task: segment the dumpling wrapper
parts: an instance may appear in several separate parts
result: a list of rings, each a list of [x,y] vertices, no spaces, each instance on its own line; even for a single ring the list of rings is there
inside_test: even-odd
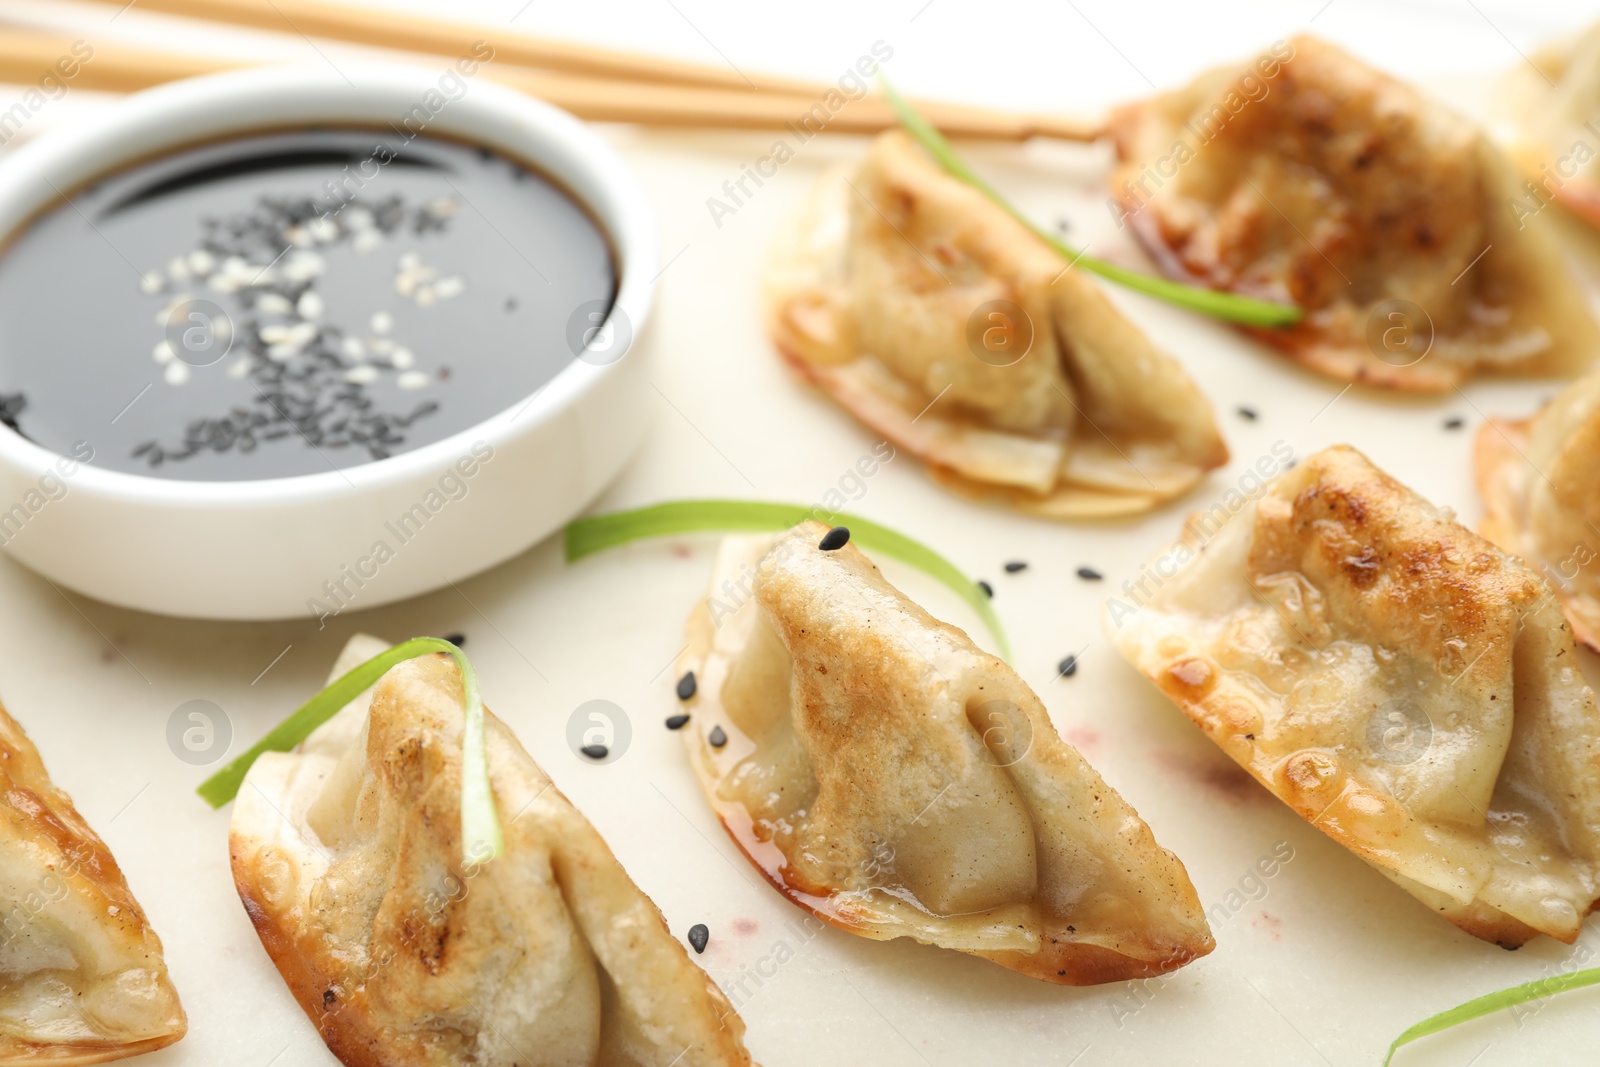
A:
[[[1600,526],[1600,379],[1600,371],[1573,382],[1530,420],[1491,419],[1480,428],[1476,444],[1477,479],[1486,507],[1481,534],[1542,572],[1556,594],[1579,641],[1600,652]]]
[[[729,536],[719,554],[710,600],[693,611],[682,667],[699,680],[685,734],[691,761],[711,805],[740,849],[785,897],[835,926],[879,941],[900,937],[976,955],[1049,983],[1085,985],[1167,973],[1210,952],[1215,945],[1187,872],[1135,812],[1056,732],[1038,698],[1004,662],[978,649],[962,631],[936,620],[894,588],[853,544],[827,553],[817,546],[827,528],[807,522],[780,536]],[[727,737],[721,748],[711,744],[716,729]]]
[[[1600,22],[1581,34],[1564,38],[1538,50],[1512,68],[1496,99],[1510,124],[1510,154],[1534,189],[1523,185],[1509,208],[1520,221],[1538,214],[1550,200],[1558,203],[1592,226],[1600,228],[1600,168],[1594,161],[1600,157],[1600,48]]]
[[[1251,331],[1309,369],[1343,380],[1408,390],[1445,391],[1478,372],[1571,377],[1592,363],[1600,338],[1584,297],[1542,219],[1521,224],[1507,204],[1522,195],[1513,165],[1479,130],[1449,109],[1315,37],[1299,36],[1277,55],[1207,73],[1183,89],[1119,109],[1111,122],[1119,159],[1110,184],[1127,223],[1164,273],[1173,278],[1300,306],[1306,316],[1292,329]]]
[[[749,1065],[741,1019],[668,931],[659,912],[630,879],[592,826],[553,785],[500,720],[485,711],[490,777],[505,836],[505,854],[481,866],[463,870],[460,831],[462,696],[460,671],[453,660],[432,656],[400,663],[291,753],[267,753],[251,768],[235,802],[229,843],[236,886],[267,952],[331,1050],[347,1067],[669,1067]],[[353,637],[332,673],[338,676],[388,647],[372,637]]]
[[[766,279],[769,333],[787,362],[874,431],[927,462],[936,479],[951,488],[1054,519],[1138,513],[1185,492],[1229,456],[1206,400],[1181,365],[1158,349],[1090,281],[978,191],[953,178],[902,132],[876,137],[861,167],[828,171],[772,252]],[[1013,363],[981,341],[991,322],[1017,349],[1031,333],[1031,346]],[[992,301],[1009,301],[1023,316],[1003,310],[992,320],[980,310]]]
[[[0,853],[0,973],[0,1067],[35,1064],[78,1065],[119,1060],[168,1047],[186,1034],[186,1018],[168,974],[161,945],[107,847],[81,817],[66,794],[53,785],[34,745],[13,718],[0,708],[0,830],[6,842]]]
[[[1205,540],[1194,527],[1154,573],[1177,570],[1140,602],[1108,601],[1107,630],[1122,652],[1230,756],[1300,815],[1467,932],[1511,949],[1542,932],[1572,944],[1600,892],[1600,712],[1576,661],[1575,645],[1549,589],[1536,574],[1379,470],[1356,450],[1341,445],[1321,451],[1278,478]]]

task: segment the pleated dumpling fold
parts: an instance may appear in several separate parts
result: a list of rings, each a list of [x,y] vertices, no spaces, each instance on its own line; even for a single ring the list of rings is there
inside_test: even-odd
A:
[[[1108,601],[1107,628],[1124,655],[1229,755],[1297,813],[1466,932],[1510,948],[1543,933],[1571,944],[1600,894],[1600,711],[1578,665],[1572,635],[1548,586],[1537,574],[1378,469],[1356,450],[1338,445],[1315,454],[1280,476],[1218,528],[1191,520],[1185,539],[1166,553],[1149,597]]]
[[[1594,361],[1600,338],[1581,289],[1543,220],[1518,217],[1511,205],[1523,195],[1514,166],[1481,131],[1446,107],[1315,37],[1301,36],[1273,47],[1252,61],[1211,71],[1184,88],[1118,110],[1112,124],[1120,162],[1111,179],[1120,222],[1130,228],[1165,274],[1202,285],[1297,305],[1305,315],[1292,329],[1257,329],[1255,334],[1306,367],[1339,379],[1407,390],[1445,391],[1477,373],[1572,377]]]
[[[963,631],[935,619],[895,588],[852,543],[832,551],[819,547],[826,528],[809,521],[780,536],[730,536],[721,548],[710,599],[692,614],[682,666],[698,678],[685,734],[690,758],[711,806],[750,861],[790,900],[840,928],[878,941],[902,937],[983,957],[1032,977],[1060,984],[1090,984],[1164,974],[1212,951],[1214,942],[1184,865],[1157,843],[1145,822],[1055,730],[1039,699],[1003,661],[977,648]],[[729,588],[749,591],[737,606],[724,599]]]
[[[1137,513],[1184,493],[1228,457],[1209,404],[1181,364],[1160,350],[1110,302],[1100,288],[977,190],[950,176],[904,133],[880,134],[860,167],[828,171],[773,250],[766,279],[769,332],[787,362],[875,432],[925,461],[935,478],[952,489],[1054,519]]]
[[[742,1022],[718,988],[694,964],[593,827],[554,786],[502,722],[484,710],[490,781],[506,839],[504,854],[483,864],[463,865],[461,837],[462,681],[454,660],[433,656],[401,662],[292,752],[265,754],[252,766],[237,797],[229,844],[237,890],[268,954],[331,1050],[347,1067],[746,1067]],[[334,670],[335,678],[385,649],[385,643],[358,635]]]

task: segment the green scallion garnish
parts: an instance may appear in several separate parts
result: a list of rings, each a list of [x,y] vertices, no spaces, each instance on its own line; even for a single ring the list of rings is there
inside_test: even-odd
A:
[[[1062,258],[1121,285],[1163,301],[1224,320],[1258,327],[1283,328],[1296,324],[1304,314],[1298,307],[1185,284],[1131,270],[1076,251],[1031,221],[974,171],[957,155],[942,134],[880,75],[880,86],[903,127],[948,173],[979,191],[1048,244]]]
[[[565,531],[565,551],[568,562],[638,539],[692,532],[783,531],[807,519],[850,528],[851,539],[865,549],[881,552],[917,567],[953,590],[980,616],[992,634],[1003,658],[1010,660],[1012,651],[990,600],[977,583],[937,552],[901,533],[859,517],[800,505],[730,500],[675,501],[644,508],[576,520]]]
[[[1396,1051],[1402,1046],[1423,1037],[1434,1034],[1461,1023],[1527,1002],[1540,999],[1573,989],[1600,984],[1600,968],[1591,968],[1549,976],[1479,997],[1423,1020],[1404,1031],[1391,1045],[1383,1062],[1384,1067],[1388,1067]]]
[[[462,805],[463,860],[468,863],[480,863],[503,854],[503,838],[489,780],[483,708],[476,672],[463,652],[452,643],[431,636],[408,639],[360,665],[328,685],[244,753],[199,786],[196,792],[215,809],[235,798],[250,767],[263,752],[291,750],[398,663],[430,653],[448,653],[456,660],[462,672],[465,716],[463,732]]]

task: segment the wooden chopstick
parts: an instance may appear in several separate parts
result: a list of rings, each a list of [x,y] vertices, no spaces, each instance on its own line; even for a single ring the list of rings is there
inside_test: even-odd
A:
[[[139,9],[212,21],[246,25],[301,36],[324,37],[372,46],[455,57],[467,54],[474,42],[485,39],[495,50],[497,63],[536,67],[575,75],[734,90],[769,90],[819,98],[830,86],[762,74],[749,77],[734,69],[728,69],[539,38],[504,27],[476,26],[319,0],[138,0]],[[100,0],[121,5],[127,0]]]
[[[515,87],[563,108],[584,119],[662,126],[786,130],[806,138],[819,131],[873,133],[898,125],[893,112],[880,97],[870,96],[846,103],[831,114],[819,99],[796,94],[617,81],[561,74],[493,63],[482,66],[479,75]],[[78,88],[116,92],[134,91],[186,77],[263,63],[163,50],[114,39],[98,38],[92,60],[81,64],[70,84]],[[1104,134],[1101,125],[1058,116],[1021,114],[942,104],[919,104],[925,115],[949,136],[1017,141],[1039,136],[1081,141],[1094,141]],[[0,26],[0,81],[34,83],[63,56],[69,54],[74,39],[58,32]]]

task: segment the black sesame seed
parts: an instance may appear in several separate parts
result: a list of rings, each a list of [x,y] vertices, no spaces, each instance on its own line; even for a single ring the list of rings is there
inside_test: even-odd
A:
[[[978,580],[976,584],[990,600],[994,597],[994,590],[990,583],[984,580]]]
[[[696,924],[688,930],[687,938],[697,954],[703,953],[709,942],[709,928],[704,924]]]
[[[1249,421],[1255,421],[1258,416],[1257,412],[1252,408],[1240,405],[1236,410],[1239,416]]]
[[[1103,579],[1103,575],[1093,568],[1086,566],[1082,566],[1077,569],[1077,575],[1082,579],[1088,581],[1099,581]]]
[[[459,648],[464,646],[466,642],[466,638],[464,634],[458,633],[454,633],[444,637],[443,639]]]
[[[1443,425],[1446,430],[1457,430],[1462,428],[1464,424],[1464,419],[1458,416],[1453,416],[1445,420]]]
[[[609,750],[607,746],[600,744],[591,744],[582,747],[580,750],[583,755],[591,759],[598,760],[604,760],[609,753]]]
[[[256,393],[255,402],[191,421],[185,428],[181,447],[155,443],[134,453],[152,467],[206,453],[252,452],[273,442],[302,440],[309,446],[326,449],[359,447],[376,459],[386,458],[406,441],[392,431],[434,411],[425,405],[401,420],[372,410],[375,404],[364,384],[345,381],[348,364],[338,349],[344,333],[336,329],[324,330],[315,342],[283,362],[269,358],[257,318],[240,321],[237,348],[244,358],[244,374]],[[201,217],[204,232],[198,246],[221,261],[235,255],[250,263],[279,256],[287,230],[315,219],[324,209],[314,198],[263,198],[254,208],[222,217]],[[447,224],[424,207],[412,208],[396,195],[379,202],[351,200],[345,206],[362,205],[371,211],[378,229],[390,234],[414,227],[417,232],[443,230]],[[315,285],[279,277],[236,295],[244,311],[262,315],[261,301],[269,295],[294,305]],[[6,422],[5,397],[0,396],[0,422]],[[340,241],[354,231],[342,229]]]
[[[721,726],[717,724],[710,732],[708,740],[712,747],[717,748],[723,747],[729,739]]]
[[[839,549],[849,542],[850,532],[847,527],[837,526],[832,528],[827,532],[819,543],[819,548],[823,551],[834,551]]]
[[[689,722],[690,716],[687,714],[680,713],[668,717],[665,721],[667,728],[675,731],[680,729]]]
[[[1028,568],[1028,563],[1024,561],[1009,561],[1004,564],[1005,573],[1018,573]]]
[[[697,691],[697,681],[694,673],[692,670],[685,673],[678,681],[676,687],[676,694],[680,700],[686,701],[694,697]]]
[[[1075,655],[1068,655],[1059,662],[1058,667],[1058,672],[1061,677],[1069,677],[1076,673],[1077,667],[1077,659]]]

